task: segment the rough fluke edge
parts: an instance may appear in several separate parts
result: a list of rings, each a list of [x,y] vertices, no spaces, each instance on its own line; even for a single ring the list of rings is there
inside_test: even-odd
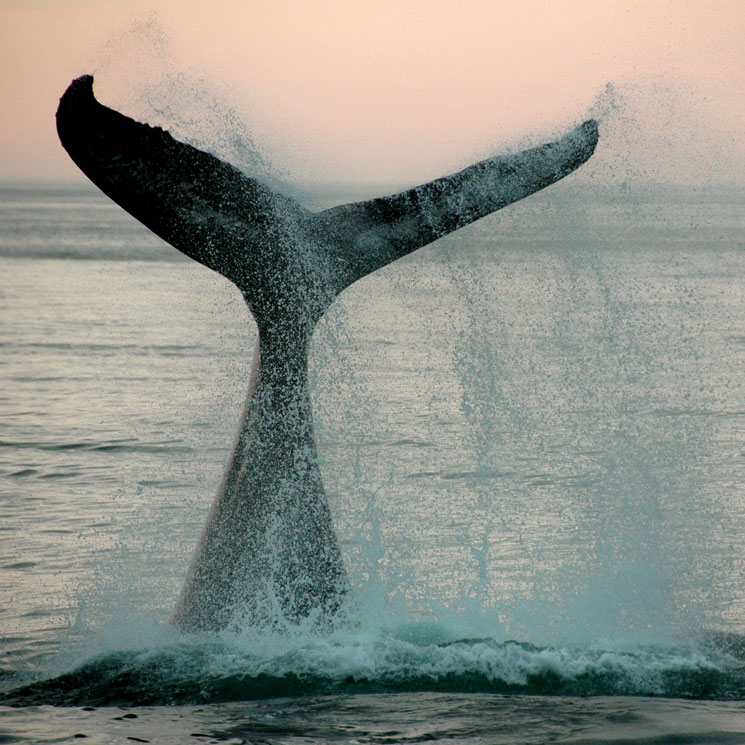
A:
[[[280,625],[312,616],[325,617],[336,610],[348,584],[318,468],[307,379],[307,349],[314,326],[338,294],[356,280],[438,238],[549,185],[575,170],[593,154],[598,138],[597,122],[589,120],[558,141],[511,155],[487,159],[457,173],[397,194],[313,213],[207,153],[180,142],[161,129],[142,124],[96,102],[91,75],[75,79],[61,99],[56,119],[60,140],[75,163],[109,197],[179,251],[228,278],[240,289],[258,325],[259,339],[250,388],[236,445],[188,574],[174,618],[184,630],[221,629],[233,624]]]

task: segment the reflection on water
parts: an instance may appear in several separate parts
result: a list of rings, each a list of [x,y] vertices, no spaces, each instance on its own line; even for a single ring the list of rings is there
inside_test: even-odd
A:
[[[0,710],[5,726],[35,742],[79,742],[76,736],[107,738],[99,741],[146,742],[179,745],[193,740],[202,743],[320,743],[455,742],[482,745],[564,743],[671,743],[712,742],[733,745],[745,742],[742,707],[737,704],[697,703],[695,709],[684,702],[617,698],[583,700],[540,697],[518,697],[483,695],[467,697],[443,694],[333,696],[329,697],[281,699],[206,707],[139,707],[136,712],[120,708],[83,710],[44,707],[34,718],[25,710]]]

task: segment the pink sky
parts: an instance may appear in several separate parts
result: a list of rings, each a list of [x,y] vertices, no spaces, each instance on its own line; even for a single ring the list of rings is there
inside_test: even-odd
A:
[[[745,178],[745,3],[741,1],[646,0],[633,2],[555,0],[510,2],[475,0],[318,0],[311,2],[224,0],[197,3],[186,0],[2,0],[0,7],[0,178],[77,178],[79,173],[58,144],[53,124],[57,100],[73,76],[93,71],[98,99],[127,113],[173,129],[180,136],[230,156],[234,136],[249,134],[280,171],[300,179],[405,180],[437,176],[506,147],[533,144],[585,118],[592,111],[605,113],[602,145],[587,176],[613,180],[648,179],[742,183]],[[613,92],[595,102],[610,81]]]

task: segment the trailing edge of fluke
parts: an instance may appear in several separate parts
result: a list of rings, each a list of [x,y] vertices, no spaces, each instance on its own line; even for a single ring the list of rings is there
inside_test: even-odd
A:
[[[307,348],[314,326],[339,293],[356,280],[441,237],[557,181],[578,168],[593,154],[598,138],[597,121],[588,120],[557,141],[514,154],[487,159],[465,169],[401,193],[313,213],[210,154],[175,140],[167,131],[138,122],[100,104],[94,97],[91,75],[75,79],[60,100],[56,121],[60,140],[75,163],[108,196],[176,249],[232,281],[240,290],[257,323],[260,337],[238,439],[182,590],[174,620],[184,630],[214,630],[242,624],[275,627],[309,618],[326,619],[337,611],[348,584],[317,463],[307,376]]]

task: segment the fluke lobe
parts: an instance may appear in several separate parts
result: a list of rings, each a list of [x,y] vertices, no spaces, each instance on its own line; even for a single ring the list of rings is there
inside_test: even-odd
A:
[[[445,235],[557,181],[578,168],[593,154],[598,138],[597,122],[588,120],[557,141],[511,155],[486,159],[459,172],[400,193],[313,213],[210,154],[175,140],[168,132],[137,122],[95,101],[92,76],[75,79],[60,100],[56,123],[61,142],[75,163],[108,196],[176,249],[229,279],[239,288],[258,326],[259,337],[238,438],[183,587],[174,619],[183,630],[216,630],[240,624],[271,626],[312,616],[327,617],[338,608],[348,584],[317,462],[308,385],[307,352],[314,327],[337,295],[356,280]]]

